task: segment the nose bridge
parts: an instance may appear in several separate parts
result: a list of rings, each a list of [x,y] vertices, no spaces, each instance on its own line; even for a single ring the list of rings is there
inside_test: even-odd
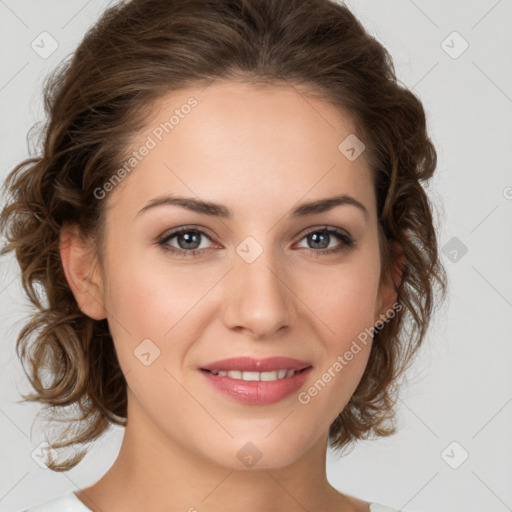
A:
[[[234,257],[234,267],[231,273],[231,282],[225,320],[230,327],[245,328],[253,332],[254,336],[258,337],[271,336],[273,332],[290,323],[291,319],[291,307],[289,290],[285,284],[286,280],[282,268],[279,264],[272,246],[263,247],[253,237],[248,237],[236,247],[236,253]]]

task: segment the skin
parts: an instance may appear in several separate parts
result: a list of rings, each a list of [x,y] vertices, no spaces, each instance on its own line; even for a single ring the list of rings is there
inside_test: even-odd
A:
[[[265,512],[269,510],[367,512],[367,502],[339,492],[328,483],[325,471],[328,428],[356,389],[368,360],[372,340],[307,405],[299,404],[296,393],[272,405],[243,405],[212,388],[198,369],[202,365],[231,356],[288,356],[309,362],[314,367],[302,390],[306,390],[342,355],[365,328],[371,328],[397,299],[389,283],[382,281],[377,231],[376,197],[364,155],[351,162],[337,149],[341,141],[355,130],[348,117],[322,100],[307,96],[306,91],[291,86],[259,88],[240,82],[218,82],[205,88],[192,88],[166,96],[133,142],[136,149],[145,143],[147,135],[193,95],[199,103],[103,200],[108,204],[104,267],[99,265],[90,244],[82,241],[74,225],[62,229],[61,256],[69,283],[83,312],[95,319],[107,318],[128,388],[128,422],[120,453],[110,470],[95,484],[75,493],[92,511],[202,511]],[[173,193],[225,204],[232,212],[232,219],[220,219],[166,204],[136,215],[152,197]],[[178,257],[157,244],[159,237],[187,224],[202,230],[200,256]],[[346,205],[296,220],[285,216],[296,204],[343,193],[353,196],[367,208],[368,219],[357,207]],[[331,256],[308,240],[306,229],[327,226],[347,231],[358,244]],[[134,356],[134,350],[149,337],[161,353],[148,367]],[[250,264],[235,251],[248,235],[254,238],[264,251]],[[247,468],[236,455],[249,440],[263,455],[253,467]],[[175,236],[167,245],[187,252],[186,242]],[[328,248],[344,244],[331,235]]]

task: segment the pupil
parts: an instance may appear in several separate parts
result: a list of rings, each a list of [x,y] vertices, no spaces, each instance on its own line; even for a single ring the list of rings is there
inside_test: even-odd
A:
[[[314,247],[316,248],[320,248],[322,249],[328,247],[328,234],[324,232],[320,232],[318,233],[314,233],[310,235],[310,241],[312,241],[313,245],[318,242],[318,241],[321,237],[323,240],[323,244],[321,240],[320,244],[320,247]]]
[[[187,249],[195,249],[200,245],[199,240],[199,233],[193,232],[188,233],[187,231],[187,233],[183,233],[179,234],[178,238],[178,242],[180,246],[180,248]],[[181,239],[185,241],[185,245],[183,248],[183,244],[180,243]],[[192,245],[196,244],[196,246],[192,247],[186,244],[191,243],[192,243]],[[189,233],[193,233],[192,235]]]

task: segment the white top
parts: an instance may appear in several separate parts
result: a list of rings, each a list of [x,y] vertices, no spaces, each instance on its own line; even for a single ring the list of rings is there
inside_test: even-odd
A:
[[[20,512],[93,512],[83,504],[78,498],[72,490],[67,493],[50,500],[44,502],[33,506]],[[398,512],[397,510],[377,503],[370,503],[370,512]]]

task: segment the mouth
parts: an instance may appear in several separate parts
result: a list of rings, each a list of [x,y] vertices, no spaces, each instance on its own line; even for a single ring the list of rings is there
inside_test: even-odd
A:
[[[266,405],[278,402],[288,397],[299,389],[304,383],[312,369],[312,365],[304,361],[283,357],[276,357],[264,359],[256,359],[248,357],[242,357],[223,360],[199,368],[213,388],[243,404],[258,405]]]

